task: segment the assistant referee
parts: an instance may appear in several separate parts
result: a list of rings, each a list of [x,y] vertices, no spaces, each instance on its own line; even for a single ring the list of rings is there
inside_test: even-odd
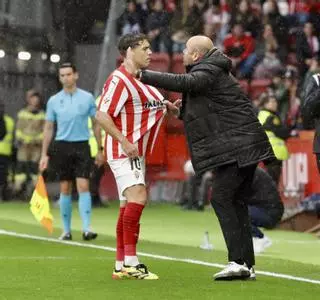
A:
[[[79,77],[75,66],[70,63],[64,63],[59,68],[59,79],[62,85],[63,89],[59,92],[50,98],[47,104],[43,143],[39,168],[41,172],[47,168],[49,160],[48,151],[49,146],[53,137],[55,121],[57,125],[57,130],[55,138],[55,148],[53,160],[54,167],[57,171],[60,182],[60,197],[59,202],[64,231],[60,238],[63,240],[72,240],[71,225],[72,201],[71,195],[72,189],[72,180],[76,178],[76,185],[79,196],[79,210],[82,221],[83,240],[91,240],[96,238],[98,235],[90,230],[91,210],[91,196],[89,190],[89,178],[91,166],[90,148],[88,142],[89,137],[88,118],[91,118],[96,139],[99,150],[96,157],[96,163],[101,164],[104,162],[101,141],[101,131],[99,126],[95,120],[96,107],[93,95],[77,87],[76,83]]]

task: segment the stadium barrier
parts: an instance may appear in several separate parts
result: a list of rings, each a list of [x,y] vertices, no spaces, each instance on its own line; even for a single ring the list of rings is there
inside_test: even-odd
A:
[[[299,202],[309,195],[316,193],[320,193],[320,177],[318,173],[316,160],[312,150],[314,131],[301,131],[299,137],[291,138],[286,142],[290,153],[290,157],[288,161],[284,162],[283,170],[283,174],[280,186],[280,190],[284,204],[288,207],[296,207]],[[176,127],[166,121],[162,126],[160,130],[158,140],[153,152],[147,156],[147,181],[151,186],[155,181],[168,182],[174,181],[179,182],[184,181],[185,177],[183,170],[184,163],[189,159],[188,151],[181,121],[176,121],[179,126]],[[118,197],[114,180],[111,171],[107,170],[106,174],[102,180],[100,189],[102,194],[107,195],[109,199],[117,199]]]

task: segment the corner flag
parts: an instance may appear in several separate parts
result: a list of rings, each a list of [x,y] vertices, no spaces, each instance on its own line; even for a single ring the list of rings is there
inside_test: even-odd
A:
[[[44,180],[42,175],[41,174],[38,178],[30,203],[30,209],[35,218],[47,229],[50,234],[53,232],[53,218],[50,212],[50,208],[48,198],[48,196]]]

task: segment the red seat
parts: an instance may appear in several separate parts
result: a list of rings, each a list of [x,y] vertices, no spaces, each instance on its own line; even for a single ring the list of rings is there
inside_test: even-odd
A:
[[[169,68],[170,59],[168,54],[166,53],[153,53],[151,56],[151,60],[148,69],[161,72],[168,72]],[[122,64],[123,59],[122,57],[118,57],[117,60],[117,66],[120,66],[121,62]]]
[[[164,72],[168,72],[169,68],[170,59],[168,54],[166,53],[153,53],[151,56],[151,60],[150,64],[148,68],[155,71]]]
[[[177,118],[172,116],[168,116],[167,120],[166,121],[166,132],[169,134],[173,133],[177,133],[184,134],[184,128],[183,121]]]
[[[152,54],[151,55],[151,59],[150,64],[148,67],[148,69],[155,71],[164,72],[168,72],[169,68],[170,60],[169,55],[166,53],[154,53]],[[167,93],[164,89],[159,89],[160,92],[164,97],[166,99],[168,98]],[[119,67],[123,60],[122,57],[118,57],[117,60],[117,66]]]
[[[148,151],[146,158],[147,164],[152,165],[162,165],[166,164],[166,158],[167,160],[166,153],[166,141],[167,139],[166,124],[162,124],[159,131],[154,145],[152,151]]]
[[[271,80],[269,79],[254,79],[256,80],[252,80],[250,86],[250,96],[253,100],[254,99],[260,95],[261,93],[265,92],[268,87],[271,83]]]
[[[184,169],[183,170],[184,166],[186,160],[189,159],[189,155],[188,150],[186,144],[186,139],[184,135],[180,134],[168,134],[167,137],[167,172],[171,175],[170,177],[179,179],[183,179],[185,178]]]
[[[172,58],[172,63],[171,67],[172,73],[180,74],[185,73],[185,68],[183,64],[183,55],[181,54],[174,54]],[[167,95],[168,95],[168,100],[172,101],[183,98],[181,93],[173,92],[171,92],[169,91]]]
[[[171,68],[173,73],[185,73],[185,68],[183,64],[183,55],[181,54],[174,54],[172,57],[172,66]]]

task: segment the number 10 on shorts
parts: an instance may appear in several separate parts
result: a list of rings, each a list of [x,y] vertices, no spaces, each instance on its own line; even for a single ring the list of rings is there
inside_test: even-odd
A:
[[[135,172],[134,173],[135,177],[138,179],[140,175],[141,167],[140,159],[138,158],[134,158],[136,159],[130,159],[131,169],[131,170]]]
[[[141,170],[141,166],[140,159],[138,158],[133,158],[135,159],[130,159],[131,166],[131,170],[135,170],[135,169],[137,170]]]

